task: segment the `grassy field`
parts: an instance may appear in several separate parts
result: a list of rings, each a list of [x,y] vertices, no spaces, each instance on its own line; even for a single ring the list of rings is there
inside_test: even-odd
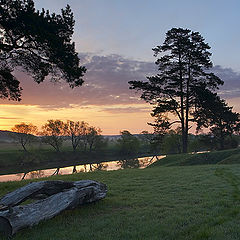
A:
[[[163,239],[198,240],[202,239],[223,240],[240,239],[240,230],[239,226],[240,218],[240,165],[234,164],[222,165],[218,164],[210,165],[172,166],[168,167],[155,164],[153,168],[141,169],[131,169],[105,172],[106,171],[51,177],[51,179],[73,180],[88,179],[97,180],[107,184],[109,190],[106,198],[99,202],[83,206],[73,210],[66,211],[51,220],[44,221],[30,229],[22,230],[13,237],[14,240],[57,240],[78,239],[91,240],[95,239],[110,240],[120,239],[124,240]],[[0,188],[1,195],[28,183],[28,181],[1,183]]]
[[[148,167],[165,166],[188,166],[195,165],[216,164],[239,164],[240,162],[240,147],[235,149],[226,150],[222,151],[208,152],[196,154],[177,154],[169,155],[161,160],[154,163],[150,166]]]

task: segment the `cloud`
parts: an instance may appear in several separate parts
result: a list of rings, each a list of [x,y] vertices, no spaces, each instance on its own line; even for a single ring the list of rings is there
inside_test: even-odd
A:
[[[18,103],[12,101],[0,100],[0,103],[5,104],[23,104],[38,105],[45,109],[56,110],[59,108],[69,108],[75,105],[85,106],[92,105],[103,105],[126,104],[134,104],[143,103],[135,92],[129,89],[128,81],[135,80],[143,80],[147,77],[145,76],[153,73],[155,69],[155,64],[147,62],[133,60],[124,58],[118,55],[100,56],[96,56],[89,54],[80,55],[81,63],[87,67],[87,72],[84,78],[85,82],[83,86],[72,89],[63,81],[54,83],[46,80],[42,83],[38,84],[25,73],[21,72],[16,72],[16,76],[20,81],[23,88],[22,101]]]
[[[224,85],[220,87],[219,94],[222,98],[226,98],[229,99],[233,98],[238,97],[240,96],[240,73],[234,71],[233,69],[229,68],[224,68],[218,65],[213,67],[212,71],[219,77],[224,81]]]
[[[135,80],[146,80],[146,76],[158,74],[156,66],[153,62],[146,62],[125,58],[119,55],[98,56],[91,54],[80,54],[81,64],[87,66],[87,72],[84,78],[85,82],[83,86],[71,89],[65,81],[53,83],[53,82],[47,80],[40,84],[38,84],[25,73],[21,72],[16,72],[16,77],[20,79],[23,90],[22,100],[19,104],[13,101],[0,100],[0,104],[15,104],[36,105],[42,108],[46,111],[51,110],[57,110],[65,108],[74,108],[74,106],[79,106],[86,107],[92,105],[96,105],[100,106],[107,105],[117,105],[142,104],[145,102],[139,99],[140,93],[137,93],[133,90],[130,91],[128,81]],[[240,95],[240,74],[235,72],[229,68],[224,68],[220,66],[215,66],[213,70],[225,83],[223,87],[221,87],[219,92],[222,97],[229,99]],[[135,108],[118,109],[110,108],[104,110],[110,112],[127,111],[134,112]]]
[[[0,116],[0,120],[17,120],[18,118],[18,120],[22,118],[9,117],[4,117]]]
[[[148,112],[152,110],[148,107],[116,107],[114,108],[110,107],[106,107],[108,108],[104,108],[100,111],[111,113],[118,114],[127,113],[131,113]]]

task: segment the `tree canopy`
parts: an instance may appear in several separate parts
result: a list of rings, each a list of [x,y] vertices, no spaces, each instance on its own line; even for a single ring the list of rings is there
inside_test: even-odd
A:
[[[19,80],[15,78],[13,72],[18,66],[20,70],[24,70],[32,76],[37,83],[41,82],[48,76],[53,80],[64,79],[72,87],[81,86],[83,82],[83,76],[86,71],[85,67],[79,65],[79,60],[78,55],[75,50],[75,45],[72,41],[72,37],[74,30],[74,21],[73,14],[69,5],[64,9],[61,10],[61,14],[51,13],[43,9],[39,11],[35,9],[33,0],[0,0],[0,98],[5,98],[11,100],[21,100],[21,89]]]
[[[155,62],[158,67],[159,74],[153,76],[147,77],[148,81],[130,81],[131,89],[134,89],[142,91],[141,98],[154,105],[152,116],[156,116],[158,120],[158,124],[171,127],[172,124],[179,123],[181,127],[182,137],[182,151],[187,153],[188,141],[189,122],[197,122],[195,113],[198,109],[197,106],[199,89],[206,90],[213,92],[217,89],[219,85],[223,84],[223,81],[217,77],[214,73],[210,72],[212,65],[210,58],[211,54],[209,51],[210,47],[209,46],[199,32],[194,32],[188,29],[178,28],[173,28],[167,32],[165,40],[163,44],[153,48],[155,58],[156,57],[161,56]],[[169,112],[177,117],[177,120],[170,121],[168,117]]]
[[[41,133],[42,137],[42,141],[51,146],[58,152],[60,152],[60,149],[63,143],[67,130],[67,124],[62,121],[57,119],[55,120],[51,120],[53,119],[49,120],[48,120],[46,124],[42,126],[42,131]]]
[[[240,114],[232,111],[232,107],[229,107],[225,101],[226,100],[221,99],[218,95],[206,90],[200,91],[198,99],[198,111],[195,112],[195,116],[197,120],[197,130],[199,130],[203,127],[207,128],[210,127],[210,131],[219,145],[219,149],[224,149],[224,139],[228,136],[232,136],[235,131],[236,133],[238,129],[238,125],[240,121]]]
[[[19,142],[23,148],[25,152],[27,152],[26,145],[30,143],[34,138],[34,135],[32,134],[36,134],[38,130],[37,131],[37,127],[32,124],[20,123],[21,124],[16,124],[12,129],[12,130],[14,133],[10,135]]]

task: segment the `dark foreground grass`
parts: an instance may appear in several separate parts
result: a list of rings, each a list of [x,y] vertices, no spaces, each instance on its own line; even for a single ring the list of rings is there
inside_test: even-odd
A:
[[[66,211],[50,220],[44,221],[30,229],[22,230],[13,237],[14,240],[66,240],[71,239],[98,240],[139,240],[143,239],[150,240],[168,239],[197,240],[203,239],[226,240],[240,239],[240,202],[239,193],[240,165],[201,165],[203,166],[157,167],[140,170],[136,169],[123,170],[104,172],[82,173],[73,175],[52,177],[51,179],[73,180],[88,179],[98,180],[107,184],[109,191],[106,198],[96,203],[87,205],[71,210]],[[1,195],[16,188],[28,183],[29,181],[22,182],[0,183]]]
[[[194,165],[215,164],[239,164],[240,162],[240,148],[235,148],[237,149],[234,149],[219,151],[208,152],[195,154],[177,154],[169,155],[150,165],[149,167],[164,166],[187,166]]]

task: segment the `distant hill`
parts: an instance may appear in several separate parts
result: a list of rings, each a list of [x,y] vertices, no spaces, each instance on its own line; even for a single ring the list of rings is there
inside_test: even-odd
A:
[[[8,131],[0,130],[0,142],[15,142],[15,140],[9,135],[14,134],[18,134],[18,133],[10,131]],[[112,141],[116,141],[122,136],[120,135],[104,135],[102,136]],[[138,136],[140,134],[133,134],[134,136]]]
[[[14,139],[9,135],[14,134],[14,132],[8,131],[6,131],[0,130],[0,142],[14,142]]]
[[[118,140],[121,136],[122,135],[103,135],[103,137],[108,139],[109,140],[114,141]]]

